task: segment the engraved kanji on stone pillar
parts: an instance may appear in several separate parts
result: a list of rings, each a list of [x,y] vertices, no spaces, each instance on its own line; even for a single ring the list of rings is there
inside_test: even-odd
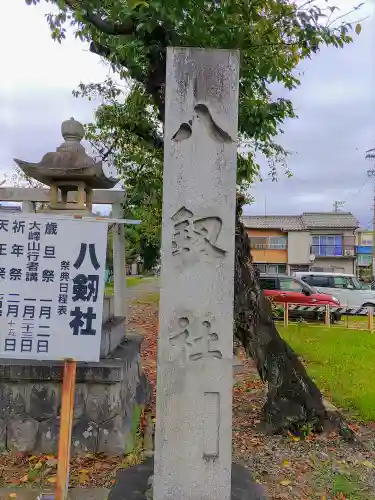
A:
[[[167,55],[164,143],[162,261],[158,354],[157,401],[155,447],[154,500],[230,500],[231,460],[233,325],[235,210],[236,196],[236,147],[237,133],[239,56],[236,51],[177,48],[169,48]]]

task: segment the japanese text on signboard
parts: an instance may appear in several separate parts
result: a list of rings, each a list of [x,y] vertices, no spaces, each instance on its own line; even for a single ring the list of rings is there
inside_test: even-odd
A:
[[[96,360],[99,356],[104,280],[107,228],[105,223],[96,223],[63,219],[48,219],[41,217],[13,213],[11,217],[0,217],[0,352],[3,357],[43,359],[60,359],[64,357],[71,357],[77,360]],[[88,342],[88,337],[96,340]]]

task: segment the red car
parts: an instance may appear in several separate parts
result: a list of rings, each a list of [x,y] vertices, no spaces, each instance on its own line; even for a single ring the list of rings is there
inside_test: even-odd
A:
[[[264,292],[265,296],[272,298],[276,303],[290,303],[315,306],[329,305],[334,306],[339,306],[340,302],[337,298],[327,294],[320,293],[315,289],[306,283],[294,277],[284,275],[272,274],[260,274],[260,285]],[[303,315],[315,318],[323,315],[306,311]],[[331,318],[337,321],[340,319],[338,315],[333,314]],[[298,312],[298,316],[302,315],[302,312]]]

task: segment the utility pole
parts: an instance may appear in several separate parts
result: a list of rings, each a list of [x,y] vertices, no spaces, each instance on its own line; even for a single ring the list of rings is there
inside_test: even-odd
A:
[[[373,179],[373,192],[372,209],[373,207],[372,214],[372,278],[371,289],[375,289],[375,168],[374,168],[367,170],[367,174],[369,178]]]
[[[374,289],[375,287],[375,175],[373,174],[372,176],[374,181],[373,186],[373,205],[372,224],[372,283],[371,288]]]
[[[333,204],[334,212],[338,213],[339,211],[340,213],[340,208],[344,206],[345,202],[346,201],[335,201]]]

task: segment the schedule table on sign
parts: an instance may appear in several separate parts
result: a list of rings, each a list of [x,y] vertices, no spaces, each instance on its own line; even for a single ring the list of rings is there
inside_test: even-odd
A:
[[[0,218],[0,357],[17,359],[60,360],[69,358],[79,361],[99,361],[101,330],[105,279],[105,267],[107,236],[107,223],[99,221],[85,221],[62,217],[50,217],[15,213]]]

